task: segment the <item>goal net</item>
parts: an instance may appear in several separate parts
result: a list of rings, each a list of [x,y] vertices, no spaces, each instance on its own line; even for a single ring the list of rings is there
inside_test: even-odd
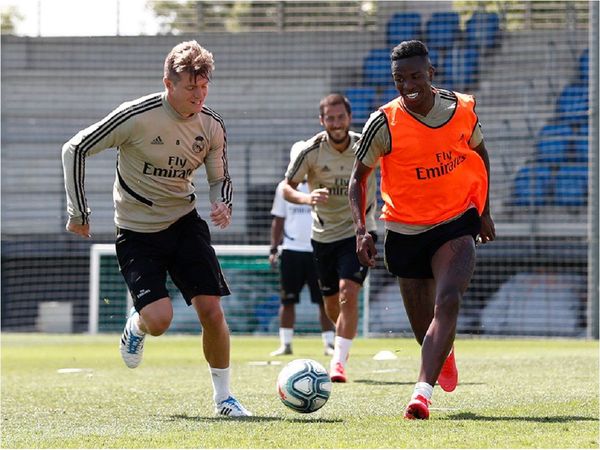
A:
[[[268,259],[269,245],[215,245],[215,250],[225,276],[231,290],[231,295],[222,297],[221,302],[231,332],[235,334],[276,334],[279,327],[278,309],[280,304],[279,289],[279,271],[270,266]],[[121,332],[129,310],[132,306],[132,300],[118,267],[114,244],[93,244],[90,251],[89,333]],[[174,318],[168,331],[178,333],[191,333],[200,331],[200,325],[194,309],[188,306],[169,276],[166,283],[174,309]],[[310,302],[308,290],[306,286],[301,293],[301,301],[296,307],[295,331],[299,333],[320,333],[317,307]],[[362,317],[359,324],[366,323]]]

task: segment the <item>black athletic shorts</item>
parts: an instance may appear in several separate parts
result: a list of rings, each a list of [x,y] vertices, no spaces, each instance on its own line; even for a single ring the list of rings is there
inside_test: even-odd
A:
[[[475,240],[480,231],[481,222],[476,208],[471,208],[457,219],[442,225],[437,226],[423,233],[412,235],[401,234],[390,230],[386,230],[384,245],[384,262],[387,270],[395,276],[403,278],[416,278],[420,279],[433,278],[431,266],[431,260],[436,251],[444,244],[449,241],[470,234]]]
[[[329,243],[322,243],[312,240],[313,252],[316,265],[320,288],[323,296],[330,296],[339,292],[339,279],[348,279],[362,285],[368,273],[368,268],[361,265],[356,254],[356,237],[350,237],[341,240]],[[370,232],[376,242],[377,236],[374,232]]]
[[[311,303],[323,304],[322,296],[319,288],[315,264],[312,252],[307,252],[288,250],[282,250],[280,258],[280,267],[281,303],[285,305],[299,303],[300,299],[300,293],[304,285],[308,285],[310,291]]]
[[[191,305],[191,299],[198,295],[209,295],[222,296],[229,295],[230,291],[211,243],[210,231],[207,224],[194,209],[166,229],[156,233],[142,233],[124,229],[117,229],[116,250],[120,270],[132,295],[135,307],[138,312],[145,306],[159,299],[169,296],[166,286],[167,271],[182,294],[187,304]]]

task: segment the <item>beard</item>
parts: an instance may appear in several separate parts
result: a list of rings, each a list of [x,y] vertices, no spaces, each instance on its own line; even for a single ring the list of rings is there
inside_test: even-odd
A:
[[[342,137],[340,138],[336,138],[332,132],[327,132],[329,138],[333,143],[337,144],[341,144],[345,142],[349,137],[349,129],[345,129],[341,130],[336,130],[333,132],[337,135],[340,135],[341,133]]]

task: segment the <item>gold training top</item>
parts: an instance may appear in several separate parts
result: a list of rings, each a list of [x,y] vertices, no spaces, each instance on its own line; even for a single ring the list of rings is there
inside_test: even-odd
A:
[[[163,230],[194,209],[196,196],[193,181],[197,169],[204,164],[209,185],[210,202],[220,201],[232,208],[232,187],[227,165],[227,142],[224,122],[218,114],[206,106],[199,113],[187,118],[183,117],[172,108],[164,92],[149,95],[124,103],[103,119],[78,133],[63,146],[62,153],[65,185],[67,193],[67,209],[70,219],[85,224],[91,211],[88,206],[84,188],[86,158],[109,148],[117,148],[117,163],[113,194],[115,209],[114,223],[120,228],[141,232],[155,232]]]
[[[350,144],[343,152],[339,152],[330,145],[326,131],[322,131],[305,142],[297,157],[291,161],[286,173],[286,178],[290,181],[298,183],[302,182],[306,176],[310,192],[319,188],[327,188],[329,192],[329,198],[327,204],[317,204],[312,207],[312,240],[323,243],[329,243],[355,236],[355,230],[348,197],[348,185],[355,158],[351,147],[360,139],[360,134],[350,131]],[[366,225],[368,231],[377,231],[375,215],[376,206],[376,180],[374,172],[369,176],[366,200]]]

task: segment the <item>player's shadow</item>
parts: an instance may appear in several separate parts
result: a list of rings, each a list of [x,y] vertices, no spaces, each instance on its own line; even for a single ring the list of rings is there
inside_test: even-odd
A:
[[[231,421],[231,420],[247,422],[261,422],[284,421],[298,423],[339,423],[344,421],[340,419],[330,419],[310,417],[291,418],[274,416],[261,416],[239,417],[233,417],[199,416],[192,416],[185,414],[176,414],[168,416],[168,421],[177,421],[184,420],[198,422],[212,422]]]
[[[355,379],[357,380],[352,380],[353,382],[358,383],[369,385],[399,385],[397,386],[404,385],[413,385],[416,383],[413,381],[404,382],[402,381],[385,381],[381,380],[365,379]]]
[[[592,417],[568,415],[566,416],[545,416],[541,417],[521,416],[490,416],[480,415],[469,412],[464,412],[462,413],[451,414],[444,417],[440,417],[439,420],[462,420],[485,421],[493,422],[494,421],[521,421],[528,422],[551,423],[565,423],[577,421],[598,421],[598,418]]]
[[[360,383],[368,385],[396,385],[400,386],[405,385],[414,385],[416,381],[388,381],[368,379],[359,379],[357,380],[353,380],[353,382]],[[487,383],[474,383],[476,382],[465,383],[461,382],[459,386],[467,386],[484,385]]]

